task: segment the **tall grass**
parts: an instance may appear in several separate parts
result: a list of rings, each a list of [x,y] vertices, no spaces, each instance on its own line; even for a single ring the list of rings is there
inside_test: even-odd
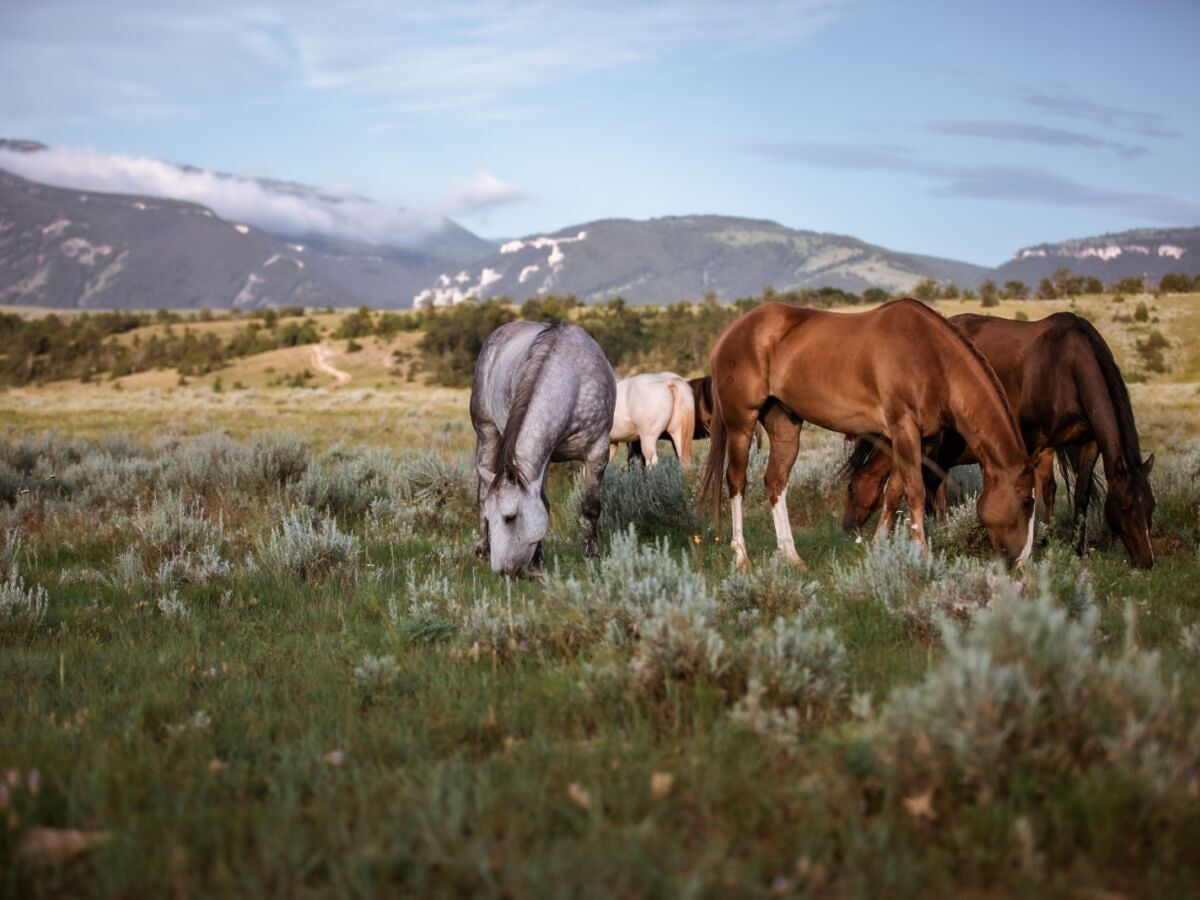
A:
[[[541,580],[505,582],[473,558],[474,488],[470,459],[462,452],[311,446],[299,436],[163,438],[151,444],[9,434],[0,444],[0,511],[0,893],[6,896],[325,894],[875,894],[1102,891],[1190,894],[1200,882],[1194,850],[1200,831],[1197,559],[1191,449],[1164,456],[1155,471],[1163,544],[1155,570],[1131,573],[1119,544],[1076,559],[1065,515],[1025,571],[999,568],[973,539],[969,503],[958,506],[924,558],[906,538],[860,547],[836,528],[842,492],[825,479],[842,452],[836,438],[819,442],[788,493],[807,572],[767,555],[774,533],[763,498],[747,503],[747,539],[756,555],[750,571],[731,573],[728,547],[693,512],[694,477],[667,460],[653,471],[612,469],[606,481],[603,556],[582,559],[569,470],[551,477],[552,526]],[[41,828],[78,830],[96,840],[71,860],[48,861],[20,848]]]

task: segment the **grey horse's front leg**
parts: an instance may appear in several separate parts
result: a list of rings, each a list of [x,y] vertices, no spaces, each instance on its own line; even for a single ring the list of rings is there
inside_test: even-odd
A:
[[[475,555],[479,558],[488,558],[490,554],[490,546],[487,522],[482,509],[482,500],[491,483],[489,479],[485,479],[483,472],[495,473],[496,459],[501,434],[493,427],[484,425],[476,429],[477,440],[475,456],[477,492],[477,508],[479,519],[479,537],[474,548]]]
[[[584,488],[581,506],[581,516],[584,532],[584,555],[588,558],[594,558],[599,555],[598,532],[598,522],[601,510],[601,497],[604,474],[609,461],[609,448],[607,436],[590,448],[584,463]]]

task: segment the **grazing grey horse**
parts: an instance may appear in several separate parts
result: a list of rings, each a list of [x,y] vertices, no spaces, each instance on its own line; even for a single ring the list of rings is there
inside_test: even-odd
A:
[[[585,477],[582,511],[585,536],[584,555],[596,556],[601,483],[609,459],[609,433],[613,420],[616,392],[614,372],[599,346],[581,327],[564,323],[551,325],[520,321],[499,326],[485,341],[476,364],[470,404],[471,417],[476,436],[477,495],[480,519],[480,538],[474,550],[479,557],[488,556],[494,573],[517,576],[541,569],[544,559],[542,544],[548,525],[549,504],[546,495],[546,476],[550,461],[583,460]]]

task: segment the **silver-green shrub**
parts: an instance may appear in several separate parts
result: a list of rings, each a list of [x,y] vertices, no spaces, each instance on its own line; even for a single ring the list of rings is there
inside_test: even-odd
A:
[[[355,535],[341,531],[334,519],[326,517],[316,518],[309,512],[293,512],[285,515],[278,525],[256,541],[255,549],[247,561],[247,568],[278,578],[296,578],[302,580],[318,580],[334,574],[353,574],[361,553],[358,539]]]
[[[14,621],[35,625],[43,619],[48,609],[48,593],[45,588],[39,585],[27,586],[15,563],[0,575],[3,579],[0,583],[0,623]]]
[[[603,484],[599,525],[601,534],[607,536],[620,534],[634,524],[645,534],[672,533],[689,536],[696,531],[696,513],[689,500],[681,469],[675,456],[661,458],[655,468],[635,465],[624,468],[614,464],[606,470]],[[582,497],[583,478],[578,474],[567,507],[572,510],[579,510]]]
[[[658,604],[671,604],[685,606],[715,606],[704,578],[690,567],[685,555],[673,555],[665,538],[661,538],[650,544],[639,544],[635,529],[631,526],[613,537],[608,553],[600,560],[590,564],[582,577],[564,576],[556,569],[548,572],[543,580],[543,604],[562,606],[580,613],[589,620],[598,633],[605,633],[617,643],[625,642],[637,632],[639,624]]]
[[[198,436],[170,450],[160,450],[164,460],[161,483],[166,488],[201,495],[209,495],[242,487],[252,476],[254,469],[252,454],[246,445],[235,441],[223,432],[209,432]]]
[[[710,596],[691,596],[686,598],[656,600],[639,623],[629,668],[633,683],[642,692],[657,694],[669,682],[718,681],[730,671],[734,664],[733,653],[714,626],[717,610],[717,603]]]
[[[1157,654],[1138,649],[1130,625],[1122,653],[1109,659],[1098,650],[1098,611],[1087,605],[1077,617],[1054,599],[1044,576],[1036,588],[1009,579],[997,584],[989,606],[977,614],[970,628],[943,622],[942,635],[946,650],[938,666],[916,685],[891,694],[878,719],[878,738],[897,773],[910,784],[966,790],[970,796],[987,797],[1003,789],[1009,778],[1024,771],[1045,782],[1092,767],[1118,768],[1139,779],[1159,797],[1180,786],[1182,778],[1200,762],[1200,729],[1181,701],[1178,685],[1163,673]]]
[[[263,485],[285,486],[297,480],[305,474],[311,461],[311,452],[307,444],[297,435],[290,433],[271,433],[256,437],[250,448],[253,474]]]
[[[390,655],[377,656],[370,653],[364,653],[360,663],[352,670],[355,678],[367,691],[380,691],[389,687],[398,679],[401,669],[394,656]]]

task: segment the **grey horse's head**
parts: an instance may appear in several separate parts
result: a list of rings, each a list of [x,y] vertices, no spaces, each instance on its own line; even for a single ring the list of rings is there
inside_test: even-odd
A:
[[[529,482],[513,465],[498,475],[480,467],[479,472],[485,486],[485,492],[482,498],[482,512],[487,524],[491,568],[497,575],[520,576],[530,574],[538,550],[547,531],[549,519],[548,507],[539,487]]]

